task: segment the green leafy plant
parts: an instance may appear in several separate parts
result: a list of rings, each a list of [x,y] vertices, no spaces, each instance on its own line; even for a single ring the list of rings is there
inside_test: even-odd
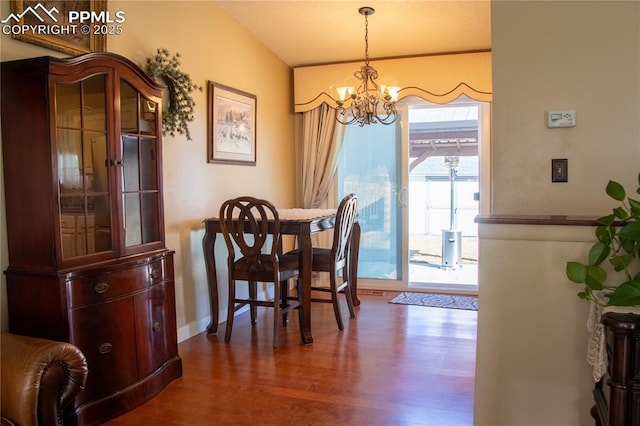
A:
[[[621,204],[613,209],[612,214],[599,218],[595,233],[597,241],[589,251],[587,263],[571,261],[566,263],[566,276],[575,283],[584,284],[584,289],[577,295],[582,299],[588,300],[603,306],[631,306],[640,305],[640,201],[627,196],[625,189],[619,182],[609,181],[606,187],[606,193]],[[606,260],[621,279],[616,285],[606,285],[608,277],[606,270],[601,266]],[[604,303],[594,295],[593,291],[601,291],[608,300]],[[636,193],[640,195],[640,176],[639,174]]]
[[[160,79],[167,86],[168,94],[168,106],[163,112],[162,122],[163,128],[163,133],[175,136],[176,133],[186,135],[187,140],[192,140],[189,130],[188,125],[194,118],[194,111],[195,103],[190,94],[195,90],[202,91],[202,87],[193,83],[189,75],[180,70],[179,53],[171,56],[167,49],[159,48],[154,56],[148,57],[145,64],[144,69],[147,74],[156,80]]]

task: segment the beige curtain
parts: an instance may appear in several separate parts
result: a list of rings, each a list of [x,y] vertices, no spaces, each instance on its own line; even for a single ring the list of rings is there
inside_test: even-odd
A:
[[[335,119],[335,111],[324,103],[314,109],[304,112],[302,128],[303,136],[302,141],[303,145],[302,174],[302,208],[320,208],[326,200],[336,172],[338,158],[344,135],[344,126],[339,124]]]

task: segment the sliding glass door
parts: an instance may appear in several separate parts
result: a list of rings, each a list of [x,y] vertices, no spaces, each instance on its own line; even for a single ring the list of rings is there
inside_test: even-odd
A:
[[[347,126],[341,155],[338,167],[338,199],[350,192],[354,192],[358,195],[359,221],[362,230],[360,247],[358,276],[362,279],[368,278],[395,281],[402,281],[402,241],[403,207],[401,202],[404,186],[402,168],[401,120],[389,126],[377,124],[360,127],[356,125]]]
[[[477,272],[478,252],[477,224],[473,221],[480,211],[480,185],[479,140],[482,105],[465,97],[460,97],[454,102],[442,105],[425,102],[413,102],[408,105],[409,183],[409,216],[407,241],[409,246],[409,263],[408,286],[412,288],[443,291],[477,291]]]
[[[337,201],[351,191],[359,196],[359,219],[362,229],[358,275],[362,288],[391,290],[424,289],[476,291],[477,287],[477,229],[474,219],[476,215],[488,212],[488,199],[489,105],[462,97],[449,104],[439,105],[416,98],[407,98],[398,103],[401,118],[392,125],[347,126],[337,174]]]

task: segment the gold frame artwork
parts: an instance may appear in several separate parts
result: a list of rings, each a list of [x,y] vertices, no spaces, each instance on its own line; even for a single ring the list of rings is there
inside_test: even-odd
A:
[[[257,99],[255,95],[213,82],[208,80],[207,84],[208,92],[208,163],[220,163],[250,165],[256,165],[256,115]]]
[[[13,25],[41,25],[52,26],[54,23],[59,26],[68,26],[68,11],[89,11],[99,13],[107,10],[107,0],[82,0],[76,1],[54,0],[11,0],[11,11],[20,20]],[[73,55],[99,51],[106,51],[106,34],[96,34],[94,25],[87,25],[72,23],[75,27],[75,34],[48,34],[22,33],[12,34],[13,38],[26,42]],[[50,14],[41,14],[44,22],[38,20],[36,15],[31,13],[20,16],[28,7],[36,8],[41,11],[45,7],[49,12],[54,6],[58,12],[56,19],[63,20],[58,22],[53,20]]]

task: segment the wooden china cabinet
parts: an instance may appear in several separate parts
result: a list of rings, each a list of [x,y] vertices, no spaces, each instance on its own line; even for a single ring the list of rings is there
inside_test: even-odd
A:
[[[109,53],[92,53],[73,58],[63,59],[43,57],[1,63],[2,140],[9,265],[6,274],[10,332],[70,342],[79,347],[87,358],[89,371],[86,387],[79,395],[68,415],[80,424],[96,424],[117,416],[145,402],[182,374],[182,366],[177,349],[173,252],[165,247],[162,187],[161,88],[128,59]]]

